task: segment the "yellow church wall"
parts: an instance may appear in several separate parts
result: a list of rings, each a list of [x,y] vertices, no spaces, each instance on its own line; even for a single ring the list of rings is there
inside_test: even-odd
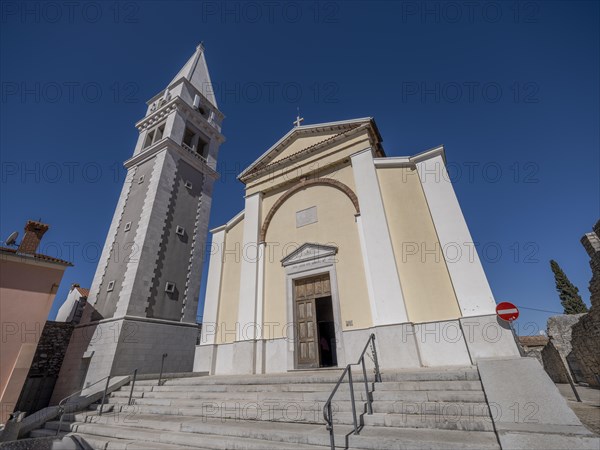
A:
[[[363,150],[370,146],[369,137],[367,131],[329,148],[312,154],[300,160],[291,162],[288,166],[273,168],[260,177],[249,182],[246,187],[246,195],[251,195],[260,191],[264,192],[272,189],[276,189],[283,184],[291,184],[293,181],[302,177],[318,177],[323,176],[330,171],[330,166],[350,157],[353,154]]]
[[[243,236],[243,228],[244,220],[242,219],[226,232],[224,246],[221,288],[217,323],[218,327],[217,344],[234,342],[236,337],[235,329],[235,325],[238,319],[238,311],[240,287],[241,264]]]
[[[266,237],[267,246],[264,276],[264,321],[284,325],[287,321],[286,273],[279,261],[305,242],[338,246],[336,269],[342,324],[342,329],[358,329],[371,327],[372,322],[357,225],[355,221],[355,209],[349,198],[339,190],[331,187],[318,185],[309,187],[292,195],[278,210],[270,223]],[[317,222],[296,229],[296,212],[313,206],[317,207]],[[263,218],[268,211],[275,199],[267,197],[263,202]],[[272,338],[283,337],[282,327],[274,327],[276,330]],[[353,321],[353,326],[345,327],[347,319]]]
[[[318,177],[332,179],[340,182],[348,186],[352,191],[356,193],[354,175],[350,163],[344,163],[340,162],[338,166],[326,168],[318,173]],[[261,207],[261,226],[270,210],[278,199],[289,189],[293,187],[294,183],[284,186],[282,186],[278,189],[270,191],[263,197]]]
[[[437,235],[417,172],[410,167],[397,167],[393,168],[377,168],[377,174],[391,237],[392,244],[408,315],[410,321],[416,323],[452,319],[461,317],[460,311],[444,258],[441,252]]]

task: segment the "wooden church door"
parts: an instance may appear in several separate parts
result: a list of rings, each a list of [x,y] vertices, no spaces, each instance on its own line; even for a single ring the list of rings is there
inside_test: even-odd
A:
[[[294,290],[296,341],[296,352],[297,368],[318,368],[320,363],[319,338],[317,328],[317,321],[315,304],[317,298],[331,296],[330,282],[328,274],[294,281]]]

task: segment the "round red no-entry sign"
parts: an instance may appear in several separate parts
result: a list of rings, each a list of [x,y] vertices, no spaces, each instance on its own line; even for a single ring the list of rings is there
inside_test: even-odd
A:
[[[502,319],[509,322],[513,321],[517,319],[519,315],[519,311],[517,307],[513,304],[509,302],[502,302],[497,305],[496,310],[497,315]]]

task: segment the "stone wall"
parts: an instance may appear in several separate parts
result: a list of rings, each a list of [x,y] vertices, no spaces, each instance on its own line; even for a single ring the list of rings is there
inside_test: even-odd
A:
[[[73,329],[73,323],[47,321],[40,337],[32,363],[15,409],[15,411],[22,411],[30,414],[48,406],[66,351]]]
[[[548,337],[540,335],[538,336],[520,336],[518,341],[520,346],[522,350],[522,354],[527,357],[532,357],[537,359],[540,365],[544,366],[542,355],[542,349],[546,346],[548,342]]]
[[[600,386],[600,220],[594,225],[592,233],[588,233],[582,237],[581,241],[590,258],[590,264],[592,271],[592,277],[589,285],[589,289],[591,294],[591,309],[577,324],[573,326],[572,337],[573,356],[580,362],[582,377],[586,383],[592,386]]]
[[[549,343],[543,348],[542,355],[545,369],[551,378],[555,383],[569,383],[567,369],[569,369],[574,382],[584,381],[581,376],[580,363],[573,357],[571,341],[572,337],[572,327],[586,314],[578,314],[568,315],[567,314],[550,317],[547,322],[547,334],[549,338]]]

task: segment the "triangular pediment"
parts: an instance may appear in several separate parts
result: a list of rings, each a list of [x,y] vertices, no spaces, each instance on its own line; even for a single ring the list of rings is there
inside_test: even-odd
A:
[[[326,148],[329,143],[333,144],[338,139],[349,133],[362,127],[370,127],[375,134],[379,137],[378,132],[372,118],[363,118],[343,121],[309,125],[298,126],[293,128],[239,175],[239,179],[244,182],[262,170],[278,163],[285,163],[287,159],[298,157],[305,153],[318,150],[320,148]]]
[[[314,243],[305,243],[280,261],[284,267],[295,264],[322,259],[336,254],[338,249],[334,246],[323,245]]]

